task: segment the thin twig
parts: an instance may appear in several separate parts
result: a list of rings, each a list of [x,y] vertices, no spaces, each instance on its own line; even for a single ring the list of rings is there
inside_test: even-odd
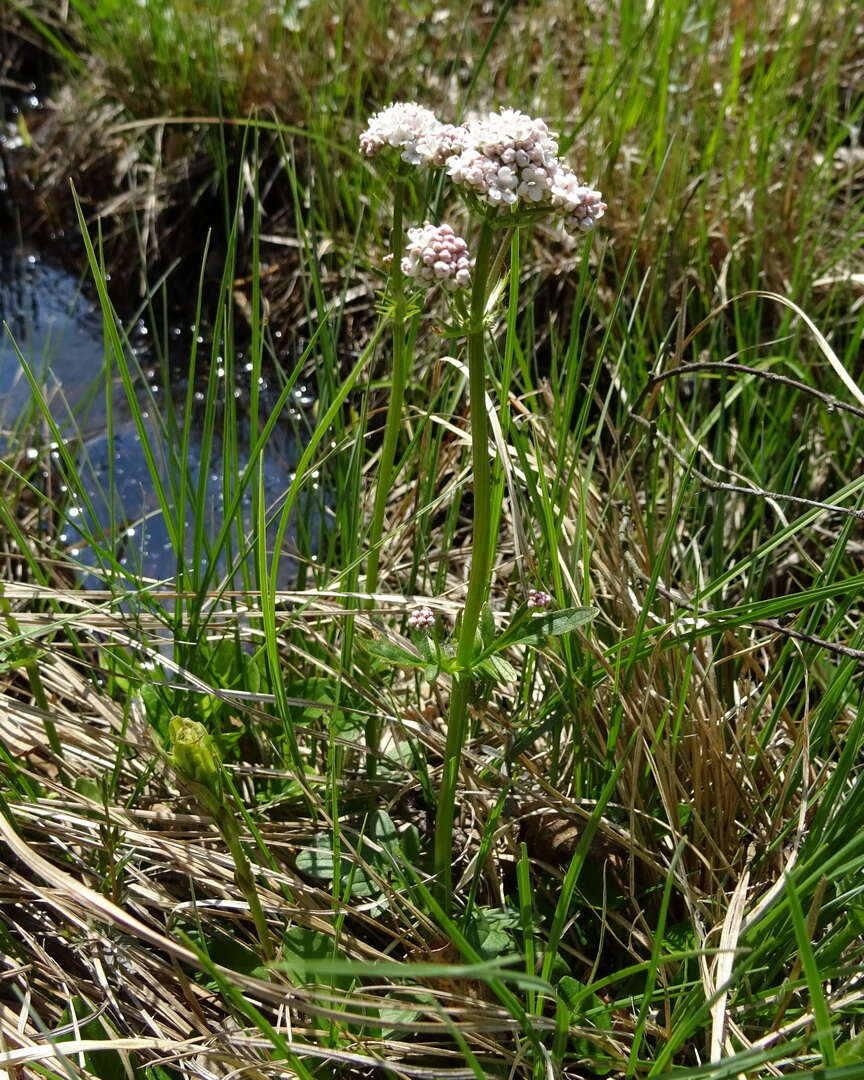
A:
[[[634,413],[630,418],[635,422],[649,429],[664,445],[680,464],[711,489],[759,497],[769,500],[785,501],[810,507],[834,512],[864,521],[864,509],[854,509],[790,494],[772,491],[761,488],[754,484],[750,486],[733,484],[714,479],[701,472],[682,454],[678,451],[666,437],[656,431],[654,423],[646,418]]]
[[[858,660],[860,662],[864,662],[864,651],[829,641],[807,633],[789,628],[774,620],[756,620],[752,625],[769,629],[773,632],[825,649],[839,655]]]

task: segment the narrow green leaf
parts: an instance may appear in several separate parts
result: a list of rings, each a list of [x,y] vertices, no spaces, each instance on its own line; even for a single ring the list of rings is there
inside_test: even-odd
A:
[[[515,644],[539,644],[545,637],[565,635],[591,622],[599,612],[594,607],[580,607],[563,609],[545,614],[531,617],[504,634],[496,644],[496,648],[510,647]]]
[[[357,639],[357,643],[371,655],[394,664],[416,668],[424,667],[424,661],[420,656],[386,639],[376,639],[361,637]]]

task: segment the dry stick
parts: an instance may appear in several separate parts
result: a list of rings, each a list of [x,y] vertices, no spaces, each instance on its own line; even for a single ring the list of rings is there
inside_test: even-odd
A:
[[[786,385],[818,399],[831,411],[845,411],[864,420],[864,409],[844,402],[832,395],[780,374],[727,361],[688,363],[653,375],[635,402],[630,416],[633,420],[646,426],[651,425],[647,418],[637,415],[637,409],[651,390],[668,379],[709,371],[730,371],[757,376],[767,381]],[[711,479],[694,468],[693,473],[706,484],[716,490],[724,490],[737,493],[758,495],[767,499],[782,500],[822,509],[830,509],[842,514],[864,520],[864,510],[853,510],[783,493],[773,492],[754,486],[750,488]],[[687,338],[687,344],[703,325],[704,321]],[[681,457],[670,444],[668,448],[682,462]]]
[[[813,645],[838,655],[864,662],[864,651],[823,639],[817,636],[790,628],[775,620],[754,620],[747,625],[764,628],[781,635]],[[657,582],[655,587],[658,594],[677,607],[686,608],[692,616],[694,603],[683,594],[670,589]],[[630,558],[627,563],[630,570],[645,582],[649,582],[649,576]]]
[[[728,371],[756,376],[766,381],[786,385],[816,398],[823,402],[830,411],[846,411],[864,420],[864,408],[845,403],[832,395],[809,386],[802,382],[777,373],[732,362],[722,361],[707,361],[680,365],[653,375],[634,406],[634,411],[648,392],[660,383],[672,378],[710,371]]]
[[[813,635],[786,627],[774,620],[755,620],[752,625],[769,629],[775,633],[819,647],[836,654],[864,662],[864,650],[855,649],[851,647],[828,641]]]
[[[818,347],[840,380],[856,400],[864,407],[864,393],[851,377],[824,336],[809,316],[796,304],[780,294],[763,290],[748,290],[725,301],[706,315],[687,336],[680,341],[676,348],[676,355],[682,355],[684,350],[713,319],[738,301],[756,297],[771,300],[785,307],[797,315],[811,332]],[[640,396],[639,402],[644,398],[644,392]]]

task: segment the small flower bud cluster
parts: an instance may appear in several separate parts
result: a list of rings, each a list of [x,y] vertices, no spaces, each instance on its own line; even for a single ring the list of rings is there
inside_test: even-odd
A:
[[[603,201],[601,192],[580,183],[577,176],[568,166],[561,164],[554,175],[551,190],[551,202],[554,207],[562,209],[565,215],[564,222],[565,228],[571,231],[578,229],[585,231],[591,229],[604,214],[607,207]]]
[[[536,204],[544,199],[551,188],[553,175],[558,165],[558,143],[543,120],[532,118],[517,110],[504,109],[465,125],[465,148],[447,163],[448,173],[454,182],[470,188],[490,204],[515,204],[520,200]]]
[[[360,135],[360,150],[366,156],[373,156],[386,146],[402,149],[401,158],[407,163],[417,165],[430,158],[422,157],[417,148],[422,138],[442,126],[432,111],[412,102],[392,104],[369,119],[366,130]]]
[[[545,591],[540,590],[530,589],[528,592],[527,607],[530,609],[546,610],[553,604],[553,597]]]
[[[455,234],[451,226],[444,224],[437,226],[427,223],[423,227],[408,229],[409,242],[401,266],[404,274],[421,282],[440,283],[450,289],[467,288],[470,283],[471,260],[465,240]]]
[[[416,609],[409,615],[408,624],[411,629],[427,632],[435,625],[435,617],[433,611],[429,608],[424,606]]]

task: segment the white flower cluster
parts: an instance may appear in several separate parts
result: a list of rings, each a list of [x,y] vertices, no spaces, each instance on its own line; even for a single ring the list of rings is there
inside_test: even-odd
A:
[[[418,152],[418,144],[424,137],[442,126],[432,111],[412,102],[392,104],[369,119],[366,130],[360,135],[360,150],[366,156],[373,156],[386,146],[402,149],[401,158],[407,163],[417,165],[429,160]]]
[[[449,159],[463,150],[466,138],[466,128],[436,122],[436,126],[424,131],[417,142],[417,152],[422,160],[431,164],[441,166],[447,164]]]
[[[469,121],[459,127],[440,122],[431,111],[413,102],[393,104],[372,117],[360,138],[361,151],[369,157],[386,146],[402,149],[402,160],[415,165],[428,164],[445,167],[453,182],[472,191],[483,201],[494,206],[546,206],[560,212],[566,229],[588,231],[607,210],[601,193],[581,183],[571,168],[559,158],[558,139],[542,119],[533,118],[520,111],[506,108]]]
[[[577,176],[568,166],[561,164],[554,175],[551,190],[551,202],[553,206],[564,211],[564,227],[570,231],[578,229],[585,231],[590,230],[605,213],[606,205],[603,201],[601,192],[580,183]]]
[[[451,226],[444,224],[438,226],[427,223],[422,227],[408,229],[409,242],[401,266],[404,274],[419,281],[430,283],[440,283],[450,289],[467,288],[470,283],[471,259],[466,241],[455,234]]]
[[[465,127],[464,149],[447,162],[448,175],[457,183],[470,188],[488,203],[514,204],[521,200],[538,204],[551,189],[555,171],[558,166],[558,143],[544,122],[512,109],[504,109],[499,113],[490,113],[485,117],[468,123]]]

